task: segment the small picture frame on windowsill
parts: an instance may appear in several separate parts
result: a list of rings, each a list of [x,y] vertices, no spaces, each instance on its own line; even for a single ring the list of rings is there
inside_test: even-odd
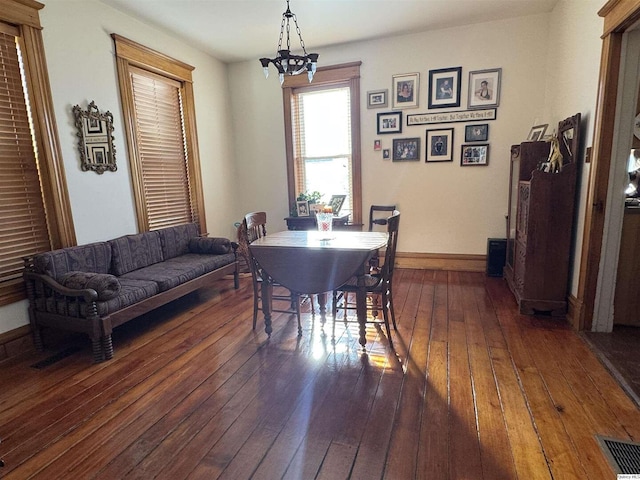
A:
[[[298,216],[301,217],[306,217],[310,216],[309,204],[307,200],[300,200],[296,202],[297,212]]]
[[[331,208],[334,215],[338,215],[343,205],[346,198],[346,195],[333,195],[330,200],[328,204]]]

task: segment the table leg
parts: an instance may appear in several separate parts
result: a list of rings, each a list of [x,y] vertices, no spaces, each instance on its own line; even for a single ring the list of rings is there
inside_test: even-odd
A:
[[[364,283],[364,275],[360,275],[358,278],[358,288],[356,294],[356,306],[357,318],[359,326],[359,342],[363,349],[364,350],[366,346],[366,316],[367,318],[366,299],[367,295]]]
[[[264,315],[265,329],[266,334],[270,337],[272,330],[271,320],[272,294],[273,289],[272,282],[268,279],[264,278],[261,287],[261,292],[262,310]]]
[[[321,318],[322,325],[323,324],[324,324],[326,320],[326,307],[327,297],[326,292],[322,292],[324,293],[318,293],[317,296]]]

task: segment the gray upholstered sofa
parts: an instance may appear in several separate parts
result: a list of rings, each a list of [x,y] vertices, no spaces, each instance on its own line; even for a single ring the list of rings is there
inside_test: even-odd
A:
[[[92,341],[94,361],[99,362],[113,357],[112,334],[113,328],[231,273],[234,277],[234,287],[238,288],[238,265],[236,251],[238,245],[225,238],[200,237],[197,224],[187,224],[154,231],[120,237],[112,240],[65,248],[40,254],[26,260],[24,274],[29,302],[29,313],[34,342],[40,351],[43,347],[41,327],[52,327],[89,334]]]

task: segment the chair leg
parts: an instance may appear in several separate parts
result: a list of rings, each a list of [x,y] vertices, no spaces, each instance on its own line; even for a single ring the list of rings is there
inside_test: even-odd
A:
[[[253,289],[254,293],[253,314],[253,318],[252,329],[254,330],[256,329],[258,313],[260,305],[260,301],[261,299],[259,290],[260,286],[256,285],[254,281]]]
[[[391,286],[389,286],[388,293],[388,303],[391,314],[392,321],[394,329],[395,330],[397,331],[397,326],[395,317],[395,313],[393,303],[393,295],[392,291]]]
[[[254,331],[256,328],[258,312],[258,298],[254,296],[253,318],[252,330],[253,329]]]
[[[335,321],[337,314],[337,292],[334,290],[332,293],[332,316],[335,323]]]
[[[293,294],[292,292],[292,300],[295,301],[295,308],[298,326],[298,337],[302,336],[301,317],[300,300],[300,296],[297,294]]]
[[[344,318],[346,322],[348,310],[348,295],[349,295],[347,291],[344,291],[342,295],[344,311]]]
[[[384,292],[382,295],[382,305],[381,305],[385,327],[390,348],[393,347],[393,343],[391,335],[389,319],[388,298]]]

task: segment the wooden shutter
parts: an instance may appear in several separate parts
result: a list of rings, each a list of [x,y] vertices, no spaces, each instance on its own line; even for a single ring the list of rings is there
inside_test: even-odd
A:
[[[0,300],[11,298],[24,291],[22,278],[23,264],[22,257],[51,249],[44,205],[25,91],[23,87],[19,49],[17,42],[17,28],[15,34],[10,33],[12,27],[2,24],[0,31],[0,225]]]
[[[191,207],[191,199],[181,104],[181,83],[137,68],[131,68],[131,78],[134,101],[136,135],[145,203],[150,230],[187,223],[194,221],[194,213]]]

